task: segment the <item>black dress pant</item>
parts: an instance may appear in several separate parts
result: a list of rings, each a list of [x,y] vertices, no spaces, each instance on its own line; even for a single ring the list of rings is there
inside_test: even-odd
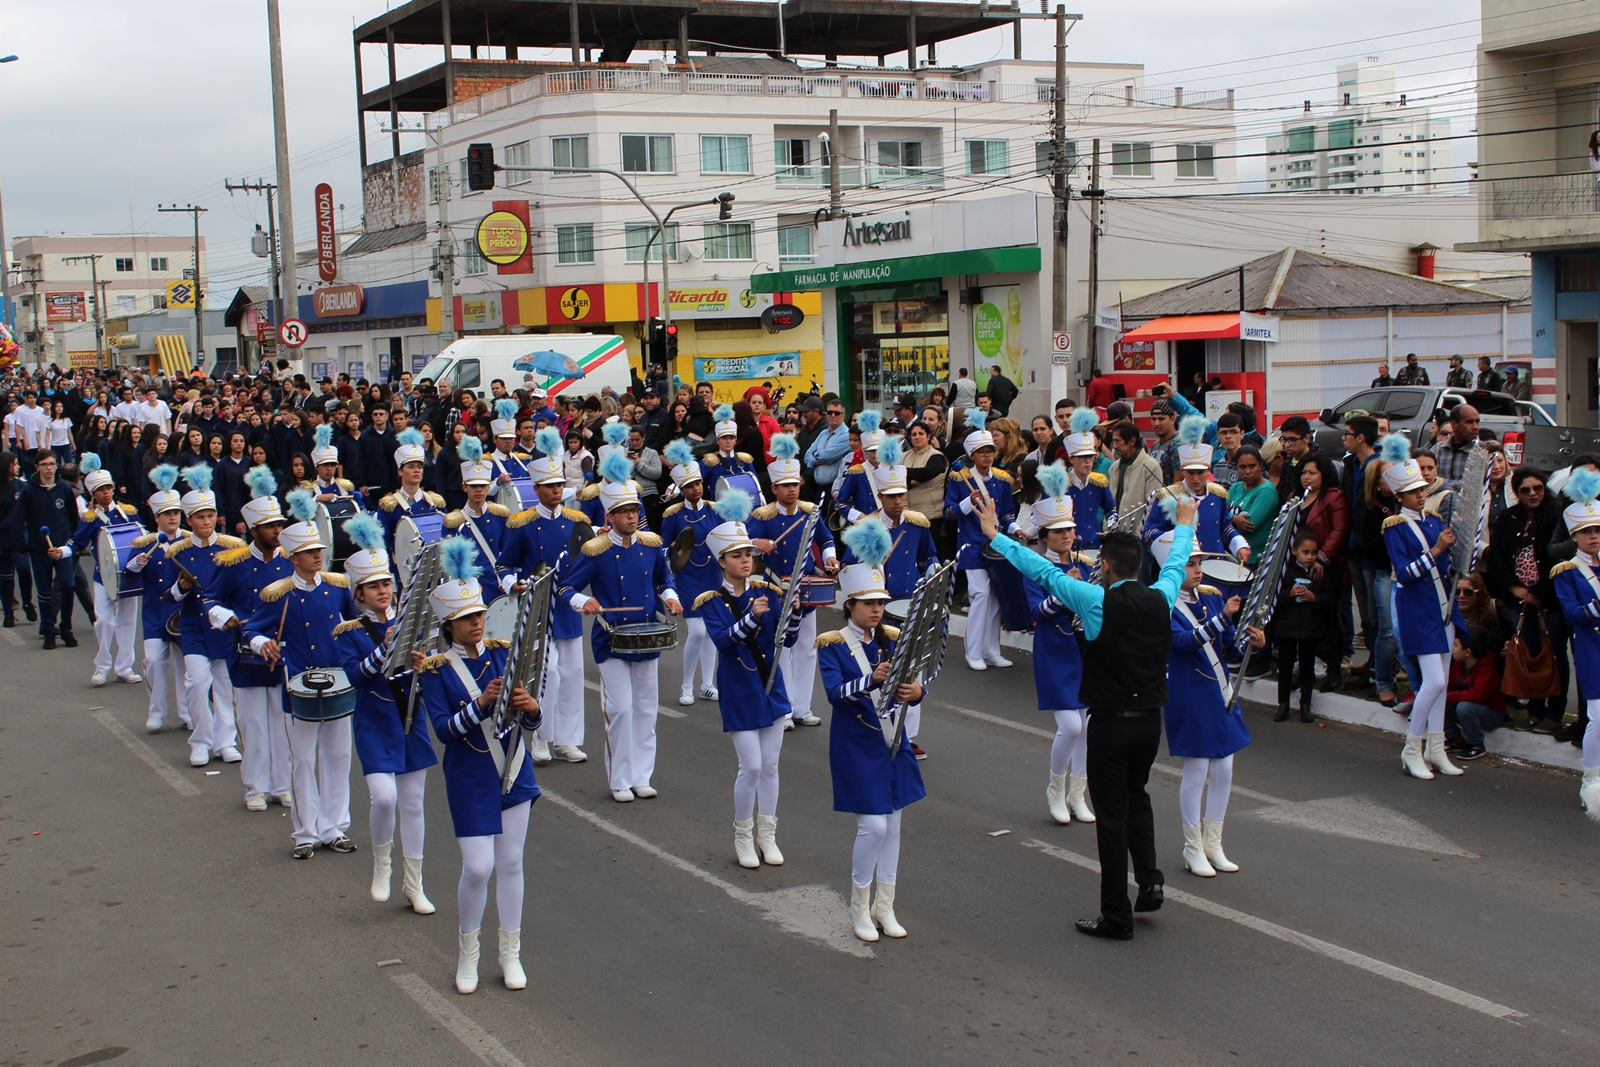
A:
[[[1088,717],[1086,767],[1090,794],[1096,814],[1095,823],[1101,875],[1101,916],[1110,927],[1119,931],[1132,931],[1132,907],[1127,888],[1127,864],[1131,855],[1136,882],[1141,888],[1164,884],[1164,876],[1157,866],[1152,805],[1146,788],[1151,767],[1158,754],[1162,728],[1161,709],[1129,713],[1091,708]]]
[[[1278,640],[1278,699],[1280,705],[1287,706],[1293,691],[1292,683],[1296,664],[1300,669],[1300,696],[1302,705],[1310,706],[1315,683],[1314,667],[1319,643],[1317,639],[1304,639],[1284,638],[1280,636]]]

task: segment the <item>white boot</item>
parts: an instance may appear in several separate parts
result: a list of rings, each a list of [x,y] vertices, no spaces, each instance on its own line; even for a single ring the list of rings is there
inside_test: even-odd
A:
[[[775,842],[776,816],[757,814],[755,818],[755,842],[762,858],[768,865],[782,865],[785,859]]]
[[[1223,851],[1221,841],[1224,822],[1202,819],[1202,838],[1204,851],[1208,861],[1216,871],[1230,873],[1238,871],[1240,866],[1228,859]]]
[[[754,845],[753,836],[754,820],[735,820],[735,851],[740,866],[751,869],[758,868],[762,865]]]
[[[392,867],[391,862],[391,851],[393,845],[392,841],[374,845],[374,866],[370,897],[376,902],[385,902],[390,899]]]
[[[458,931],[458,963],[455,982],[458,993],[465,995],[475,992],[478,984],[479,930],[467,931]]]
[[[536,734],[531,738],[530,755],[535,765],[544,765],[552,762],[552,756],[551,747],[547,741]]]
[[[436,908],[425,895],[422,882],[422,858],[403,857],[403,892],[415,913],[423,915],[435,914]]]
[[[1065,775],[1057,775],[1051,772],[1046,794],[1048,810],[1053,820],[1059,824],[1066,825],[1072,823],[1072,816],[1067,804],[1067,780]]]
[[[907,932],[897,919],[893,911],[896,885],[886,884],[880,881],[876,883],[876,895],[871,911],[871,917],[882,929],[884,934],[891,938],[902,938],[907,936]]]
[[[1580,789],[1580,800],[1590,819],[1600,823],[1600,767],[1594,768],[1585,768]]]
[[[1465,773],[1463,768],[1456,767],[1449,759],[1445,746],[1445,738],[1442,732],[1428,734],[1426,738],[1426,761],[1439,773],[1448,776],[1461,775]]]
[[[1408,735],[1402,753],[1402,763],[1405,770],[1413,777],[1424,780],[1430,780],[1434,777],[1423,757],[1423,737]]]
[[[1092,823],[1096,821],[1093,813],[1085,799],[1085,795],[1087,784],[1087,778],[1077,777],[1069,777],[1069,785],[1067,797],[1067,803],[1072,815],[1077,821],[1085,823]]]
[[[1204,848],[1202,827],[1184,825],[1183,830],[1185,842],[1182,854],[1185,866],[1191,873],[1201,877],[1214,877],[1216,872],[1208,860]]]
[[[502,929],[498,931],[499,939],[499,963],[503,973],[505,987],[509,990],[521,990],[526,988],[527,980],[525,972],[520,962],[520,930],[508,930]]]
[[[871,913],[871,886],[856,886],[852,884],[852,891],[850,909],[855,935],[861,940],[867,942],[875,942],[880,938]]]

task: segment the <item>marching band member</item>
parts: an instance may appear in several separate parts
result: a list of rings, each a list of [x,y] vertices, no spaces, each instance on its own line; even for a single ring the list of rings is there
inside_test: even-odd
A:
[[[536,764],[555,759],[573,763],[585,763],[585,704],[584,657],[582,648],[583,620],[566,600],[552,595],[547,640],[548,655],[541,693],[537,695],[543,714],[532,747]],[[541,456],[527,464],[538,498],[538,504],[511,517],[507,522],[506,546],[501,562],[523,579],[531,577],[541,567],[558,568],[569,549],[574,525],[586,519],[582,512],[562,505],[565,476],[562,468],[560,432],[551,427],[542,427],[534,437]]]
[[[862,562],[843,567],[839,580],[848,620],[843,629],[822,634],[817,640],[821,679],[833,710],[829,752],[835,811],[856,814],[857,828],[852,858],[851,915],[856,936],[867,943],[879,940],[878,928],[892,938],[907,936],[894,912],[903,809],[926,795],[920,769],[908,743],[892,757],[885,733],[892,721],[879,715],[875,696],[887,679],[899,630],[882,624],[883,606],[890,598],[881,564],[889,555],[890,541],[881,524],[867,519],[846,533]],[[919,704],[924,693],[920,679],[899,685],[895,696],[900,701]],[[851,534],[857,527],[870,531],[866,537]]]
[[[851,524],[880,509],[873,476],[881,465],[879,450],[884,443],[886,435],[881,429],[881,414],[875,411],[863,411],[856,416],[863,462],[849,466],[836,495],[836,505],[844,511],[845,517]]]
[[[744,868],[783,864],[783,856],[775,841],[780,756],[785,726],[792,711],[780,667],[773,664],[781,643],[792,644],[799,634],[800,616],[795,613],[781,638],[776,629],[783,597],[783,587],[752,577],[754,548],[743,523],[751,513],[752,497],[740,489],[728,488],[713,507],[724,521],[712,530],[706,539],[725,576],[719,588],[699,594],[694,607],[704,610],[707,629],[719,652],[717,673],[723,731],[730,734],[739,764],[734,787],[735,854]],[[772,671],[778,672],[769,689],[767,682]]]
[[[602,462],[606,455],[619,450],[626,456],[628,438],[632,428],[615,416],[610,416],[602,426],[602,444],[596,454],[596,463]]]
[[[1099,418],[1094,408],[1084,407],[1074,411],[1069,422],[1069,432],[1064,441],[1071,470],[1066,493],[1072,501],[1075,543],[1079,549],[1098,549],[1104,524],[1116,511],[1116,498],[1105,475],[1094,471],[1095,460],[1100,454],[1099,444],[1094,432]]]
[[[747,475],[753,484],[756,477],[753,457],[746,453],[735,451],[738,434],[738,428],[732,405],[723,403],[716,410],[714,428],[717,450],[705,456],[702,462],[704,471],[705,493],[713,500],[719,495],[718,487],[722,480],[734,475]]]
[[[581,613],[599,616],[610,608],[610,620],[601,617],[591,631],[591,643],[600,674],[602,706],[607,730],[607,772],[613,799],[622,803],[659,794],[651,784],[656,762],[656,724],[658,704],[658,651],[613,650],[610,640],[611,625],[654,622],[658,597],[673,616],[683,614],[660,536],[638,529],[643,506],[632,478],[632,464],[623,456],[613,452],[601,465],[601,494],[609,529],[583,544],[581,554],[569,561],[556,594]]]
[[[313,491],[318,504],[346,497],[354,498],[359,506],[364,506],[362,494],[354,488],[353,482],[340,477],[340,460],[338,450],[333,444],[333,425],[325,422],[316,428],[311,458],[316,469],[317,477]]]
[[[688,707],[695,702],[694,674],[698,664],[701,683],[698,696],[715,702],[720,696],[715,686],[717,650],[707,635],[705,622],[699,609],[693,606],[702,594],[717,587],[722,579],[717,561],[705,545],[707,535],[718,523],[718,517],[705,499],[707,475],[703,475],[687,441],[680,439],[667,445],[665,457],[672,465],[671,476],[683,499],[663,511],[661,537],[666,544],[673,545],[685,529],[693,532],[695,544],[687,564],[675,573],[674,582],[689,605],[684,612],[687,626],[679,704]]]
[[[483,458],[481,445],[476,438],[466,436],[457,448],[463,485],[467,498],[464,508],[448,513],[443,521],[445,529],[473,540],[494,576],[484,587],[486,603],[492,603],[514,584],[516,576],[507,569],[502,559],[510,510],[499,504],[489,502],[488,495],[495,478],[495,468]]]
[[[1590,819],[1600,823],[1600,701],[1594,694],[1600,694],[1600,579],[1595,574],[1600,565],[1600,535],[1600,473],[1581,466],[1575,469],[1562,491],[1574,502],[1563,511],[1566,525],[1578,547],[1574,559],[1552,567],[1551,574],[1564,616],[1572,627],[1574,659],[1581,691],[1587,699],[1588,722],[1582,738],[1583,773],[1579,799]]]
[[[1077,616],[1033,579],[1025,579],[1025,590],[1035,624],[1033,657],[1035,681],[1040,710],[1050,712],[1057,726],[1051,748],[1047,805],[1052,818],[1064,826],[1074,820],[1089,823],[1096,821],[1084,798],[1086,787],[1086,711],[1079,696],[1082,662],[1076,631]],[[1091,568],[1072,553],[1076,537],[1074,497],[1068,472],[1060,462],[1038,468],[1037,477],[1043,494],[1032,506],[1032,521],[1045,539],[1045,558],[1076,579],[1087,580]]]
[[[391,631],[397,621],[393,601],[394,586],[380,522],[365,512],[347,519],[342,525],[356,547],[344,567],[359,618],[342,621],[333,630],[339,660],[358,697],[352,723],[355,749],[370,796],[369,824],[374,851],[374,870],[371,891],[372,900],[386,903],[391,893],[392,853],[398,811],[403,863],[403,892],[416,914],[431,915],[437,910],[423,891],[422,876],[425,830],[424,799],[427,769],[439,763],[422,713],[416,715],[408,732],[405,728],[403,702],[414,679],[406,674],[392,679],[384,673]]]
[[[1413,777],[1430,780],[1434,775],[1429,767],[1447,776],[1465,773],[1448,759],[1443,734],[1450,653],[1452,641],[1447,622],[1456,610],[1445,579],[1448,563],[1439,559],[1455,543],[1454,533],[1436,516],[1423,513],[1428,486],[1416,461],[1409,458],[1409,442],[1400,433],[1384,437],[1380,448],[1385,484],[1401,505],[1401,513],[1385,520],[1381,531],[1396,575],[1394,631],[1403,654],[1416,658],[1423,678],[1413,700],[1408,735],[1402,754],[1402,764]]]
[[[1171,614],[1172,639],[1168,667],[1168,703],[1163,710],[1170,755],[1182,759],[1179,805],[1184,837],[1183,857],[1186,868],[1201,878],[1240,869],[1222,851],[1221,840],[1233,774],[1233,755],[1252,740],[1237,700],[1225,704],[1231,684],[1225,653],[1234,640],[1233,618],[1240,609],[1240,597],[1224,598],[1218,589],[1202,584],[1200,561],[1190,550],[1178,601]],[[1166,533],[1150,547],[1158,566],[1164,567],[1172,551],[1174,534]],[[1249,644],[1258,649],[1266,646],[1265,634],[1253,626],[1248,631]],[[1202,792],[1206,795],[1202,820]]]
[[[490,458],[497,482],[503,484],[516,480],[526,479],[528,475],[525,464],[531,457],[516,450],[517,434],[517,404],[515,400],[503,398],[495,402],[495,417],[491,422],[491,430],[494,439],[495,451]]]
[[[153,468],[148,475],[156,490],[146,501],[155,520],[156,531],[136,538],[133,545],[143,551],[128,562],[127,573],[143,575],[142,615],[144,674],[149,696],[146,730],[152,733],[162,730],[167,710],[167,671],[170,665],[180,720],[190,728],[187,693],[187,679],[182,658],[181,642],[169,627],[180,608],[163,593],[177,580],[177,566],[166,557],[165,547],[181,539],[181,496],[174,490],[180,474],[175,465],[165,464]]]
[[[285,520],[276,498],[277,482],[271,470],[263,465],[248,469],[243,478],[252,495],[239,511],[251,538],[248,545],[219,554],[213,579],[206,585],[203,611],[212,629],[237,639],[239,628],[260,609],[262,589],[292,574],[294,567],[278,550]],[[265,811],[269,795],[288,806],[293,783],[287,726],[283,714],[282,674],[264,663],[248,663],[236,650],[227,667],[244,746],[241,773],[247,811]]]
[[[444,498],[436,493],[424,491],[421,486],[425,464],[423,436],[416,429],[408,428],[397,437],[398,445],[393,454],[399,472],[401,485],[398,490],[383,497],[379,503],[378,516],[384,528],[387,552],[392,555],[395,550],[395,532],[401,517],[439,513],[445,508]]]
[[[1163,487],[1154,494],[1141,533],[1141,539],[1148,545],[1163,533],[1174,529],[1173,512],[1180,498],[1188,497],[1197,503],[1199,517],[1196,532],[1196,542],[1200,553],[1214,555],[1231,553],[1243,564],[1250,560],[1250,551],[1247,539],[1233,528],[1226,489],[1210,480],[1213,448],[1202,440],[1208,424],[1203,416],[1190,415],[1180,422],[1177,455],[1181,476],[1181,483]]]
[[[836,576],[840,566],[831,532],[825,523],[818,521],[811,545],[799,545],[799,531],[816,505],[798,499],[803,479],[797,440],[793,434],[774,434],[769,447],[775,459],[767,465],[774,501],[754,510],[748,528],[753,543],[762,555],[768,577],[782,586],[814,570],[819,555],[824,575]],[[819,726],[822,720],[811,711],[816,671],[816,607],[801,604],[795,609],[800,621],[799,639],[780,650],[779,661],[793,712],[789,725]]]
[[[293,490],[287,500],[293,522],[280,531],[280,552],[292,562],[294,573],[263,588],[260,606],[243,628],[250,650],[279,666],[286,681],[314,668],[331,669],[341,666],[333,630],[342,621],[357,614],[345,575],[322,571],[324,544],[315,523],[316,500],[308,490]],[[358,848],[346,833],[350,824],[349,785],[352,728],[350,717],[318,722],[293,718],[287,690],[284,699],[292,763],[293,801],[291,808],[295,859],[311,859],[319,843],[339,853],[355,852]]]
[[[966,413],[971,430],[962,443],[973,469],[952,469],[948,475],[945,503],[946,513],[958,513],[958,567],[966,573],[969,601],[966,635],[964,641],[966,663],[971,670],[981,671],[991,667],[1010,667],[1013,663],[999,653],[1000,610],[982,552],[985,541],[973,507],[987,497],[993,500],[1003,527],[1014,531],[1015,507],[1010,474],[992,467],[997,453],[993,437],[985,428],[988,414],[980,410]]]
[[[527,978],[520,962],[520,937],[524,892],[523,856],[532,803],[540,794],[521,734],[538,726],[539,705],[520,684],[515,686],[509,699],[513,728],[497,735],[494,711],[507,671],[507,642],[483,639],[486,610],[477,576],[476,545],[458,537],[444,543],[440,561],[448,580],[441,582],[428,599],[450,649],[427,659],[414,650],[412,659],[421,681],[424,706],[436,736],[444,746],[443,769],[454,831],[462,854],[463,867],[458,887],[458,962],[455,980],[459,994],[473,994],[478,984],[479,937],[491,873],[496,875],[496,899],[499,922],[499,960],[506,989],[525,989]],[[511,788],[502,794],[501,783],[507,759],[513,763]]]
[[[84,486],[90,495],[92,506],[80,514],[80,522],[72,540],[73,553],[92,552],[95,562],[93,585],[95,616],[93,625],[97,646],[91,683],[97,687],[105,684],[113,668],[119,681],[137,683],[143,680],[133,669],[134,633],[143,596],[127,596],[111,602],[103,583],[98,539],[101,529],[113,526],[139,527],[136,507],[115,501],[116,486],[111,474],[104,469],[97,453],[87,451],[79,460],[79,470],[84,476]],[[106,562],[113,568],[120,567],[119,561],[114,558]]]
[[[205,613],[204,593],[217,568],[217,558],[226,551],[245,547],[244,540],[216,532],[219,516],[215,494],[211,491],[212,469],[200,463],[180,472],[192,490],[182,497],[182,508],[190,529],[189,537],[165,546],[164,555],[178,566],[178,578],[164,593],[179,604],[190,723],[194,726],[189,739],[191,766],[206,766],[215,753],[225,763],[240,762],[233,696],[227,661],[234,650],[231,636],[213,628]]]

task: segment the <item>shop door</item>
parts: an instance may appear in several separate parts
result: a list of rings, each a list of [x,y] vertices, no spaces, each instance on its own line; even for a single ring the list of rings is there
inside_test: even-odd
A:
[[[894,398],[902,393],[913,393],[921,400],[949,377],[949,330],[947,297],[943,294],[921,299],[878,300],[851,304],[851,343],[853,363],[851,407],[853,411],[875,410],[887,414],[894,408]]]

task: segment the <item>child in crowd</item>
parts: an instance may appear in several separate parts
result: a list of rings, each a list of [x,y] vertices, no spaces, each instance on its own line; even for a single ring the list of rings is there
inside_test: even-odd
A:
[[[1328,607],[1336,603],[1335,578],[1325,571],[1320,579],[1312,580],[1312,570],[1317,561],[1319,542],[1317,534],[1308,527],[1294,533],[1291,555],[1286,562],[1273,621],[1274,635],[1278,650],[1278,709],[1273,721],[1286,721],[1290,715],[1289,703],[1297,664],[1299,668],[1299,711],[1301,722],[1314,722],[1311,710],[1316,653],[1328,632]]]
[[[1505,724],[1506,718],[1506,699],[1501,690],[1501,678],[1488,629],[1478,625],[1470,625],[1464,637],[1458,628],[1454,640],[1446,700],[1446,722],[1447,746],[1462,760],[1477,759],[1485,754],[1484,734]]]

